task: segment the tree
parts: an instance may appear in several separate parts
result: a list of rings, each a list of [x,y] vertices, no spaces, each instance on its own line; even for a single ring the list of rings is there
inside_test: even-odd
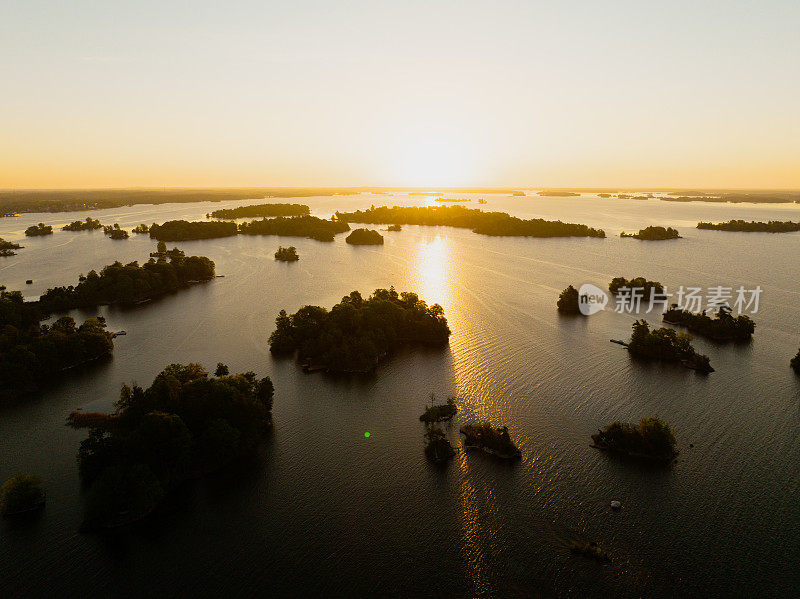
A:
[[[220,362],[219,362],[214,373],[214,376],[219,377],[223,376],[227,376],[229,374],[229,370],[228,366]]]
[[[167,245],[166,245],[165,241],[162,240],[157,242],[157,252],[160,253],[166,253],[167,249]]]

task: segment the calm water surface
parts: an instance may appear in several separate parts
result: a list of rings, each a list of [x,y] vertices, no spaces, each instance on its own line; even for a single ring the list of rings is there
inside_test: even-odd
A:
[[[386,233],[384,247],[350,247],[340,235],[333,244],[292,238],[244,237],[179,243],[187,253],[210,256],[225,277],[136,309],[100,308],[111,329],[129,332],[117,340],[113,359],[71,376],[25,404],[0,411],[0,479],[22,470],[41,475],[49,497],[45,511],[32,522],[0,522],[0,597],[58,594],[66,596],[193,595],[476,597],[625,596],[795,596],[799,593],[800,380],[787,365],[800,344],[799,234],[745,234],[695,230],[697,220],[800,219],[800,205],[729,205],[607,199],[486,196],[484,209],[579,222],[606,229],[608,240],[491,238],[452,228],[404,227],[401,233]],[[159,514],[133,531],[106,535],[78,533],[84,499],[74,458],[83,433],[63,426],[71,410],[110,410],[123,381],[147,385],[167,363],[193,361],[271,376],[275,384],[274,430],[257,460],[181,488]],[[684,369],[635,363],[610,338],[627,338],[634,317],[607,311],[584,319],[558,317],[555,298],[567,284],[594,283],[603,288],[616,275],[643,275],[667,285],[763,287],[753,343],[724,347],[695,340],[717,371],[706,377]],[[341,379],[303,373],[290,361],[272,359],[266,343],[278,311],[313,303],[329,307],[355,288],[364,293],[392,285],[443,305],[453,333],[447,350],[403,352],[366,377]],[[88,213],[38,214],[0,220],[0,237],[25,244],[17,257],[0,258],[0,283],[34,298],[50,286],[75,283],[78,275],[113,261],[146,260],[156,243],[144,236],[114,242],[98,232],[61,232],[46,238],[24,238],[23,230],[36,221],[59,226],[88,214],[123,227],[178,218],[197,219],[213,209],[252,201],[129,207]],[[513,466],[462,449],[446,467],[434,467],[423,456],[423,428],[417,419],[430,393],[458,395],[461,411],[447,430],[455,444],[460,424],[480,418],[507,425],[524,454]],[[612,420],[634,420],[657,413],[674,425],[681,455],[672,469],[655,469],[613,460],[589,447],[590,433]],[[363,196],[300,199],[319,216],[370,205],[427,203],[423,196]],[[647,243],[616,236],[652,224],[676,226],[684,240]],[[575,539],[596,541],[608,550],[614,563],[605,567],[571,555],[566,544]],[[297,246],[302,260],[292,265],[271,258],[279,244]],[[613,498],[624,503],[620,514],[608,510]]]

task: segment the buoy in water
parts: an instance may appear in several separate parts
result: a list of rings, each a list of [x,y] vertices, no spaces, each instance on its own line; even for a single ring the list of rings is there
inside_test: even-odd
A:
[[[617,511],[621,510],[621,502],[619,501],[615,500],[611,502],[611,506],[612,510]]]

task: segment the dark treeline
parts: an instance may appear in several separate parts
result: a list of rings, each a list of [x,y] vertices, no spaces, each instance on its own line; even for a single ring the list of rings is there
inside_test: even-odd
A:
[[[790,361],[790,365],[797,374],[800,375],[800,351],[799,349],[797,353]]]
[[[0,237],[0,257],[7,256],[12,256],[16,254],[15,250],[22,248],[24,246],[11,242],[7,241]]]
[[[708,356],[697,353],[691,344],[692,336],[687,333],[679,333],[671,328],[664,327],[651,330],[646,320],[638,320],[632,326],[633,330],[632,335],[627,347],[631,354],[640,358],[669,362],[680,362],[685,366],[705,373],[713,372]]]
[[[775,233],[800,231],[800,222],[784,221],[770,221],[766,222],[734,220],[720,223],[700,222],[696,225],[698,229],[742,232],[766,232]]]
[[[580,314],[579,299],[579,293],[577,289],[575,289],[573,285],[570,285],[561,292],[557,301],[557,310],[564,314]]]
[[[74,428],[89,428],[88,438],[81,442],[78,458],[81,478],[89,486],[85,523],[88,528],[114,527],[141,519],[153,511],[165,495],[185,480],[211,472],[254,453],[271,424],[274,386],[268,377],[258,380],[254,372],[226,375],[227,368],[220,364],[216,367],[221,376],[212,377],[198,364],[172,364],[159,374],[149,388],[123,386],[114,414],[73,412],[67,423]]]
[[[62,230],[67,231],[74,231],[97,230],[104,227],[98,219],[92,219],[91,217],[87,217],[84,221],[76,220],[69,224],[62,227]]]
[[[621,233],[619,237],[628,238],[633,238],[643,240],[662,240],[677,239],[681,237],[678,231],[672,227],[654,226],[649,226],[633,234]]]
[[[208,215],[210,218],[227,219],[232,219],[252,217],[296,216],[309,215],[310,211],[309,206],[300,204],[279,203],[264,204],[245,206],[229,209],[222,209],[213,211]]]
[[[239,233],[249,235],[270,235],[304,237],[320,241],[331,242],[336,234],[342,233],[351,230],[346,222],[322,219],[311,216],[300,216],[298,217],[278,217],[247,222],[239,224]]]
[[[381,359],[401,346],[425,344],[442,345],[447,343],[450,333],[442,307],[437,304],[429,306],[414,293],[398,293],[392,289],[378,289],[367,299],[363,299],[359,292],[354,291],[329,311],[321,306],[305,306],[290,316],[283,309],[276,320],[276,329],[269,338],[271,352],[278,354],[297,354],[297,361],[311,369],[323,369],[333,372],[367,372],[373,369]]]
[[[676,454],[676,443],[674,434],[669,424],[657,417],[641,418],[637,426],[628,423],[614,422],[591,436],[594,447],[616,453],[639,457],[645,457],[667,461],[672,460]]]
[[[384,245],[384,237],[377,231],[364,228],[354,229],[346,239],[346,243],[353,245]]]
[[[237,235],[237,224],[230,222],[215,222],[199,221],[171,220],[160,225],[153,223],[149,229],[149,237],[161,241],[181,241],[219,238]]]
[[[655,293],[663,295],[664,291],[662,284],[659,282],[647,280],[645,277],[635,277],[629,280],[624,277],[614,277],[609,285],[609,290],[614,294],[619,293],[620,289],[624,288],[642,290],[643,298],[650,298],[651,290]]]
[[[89,318],[79,327],[71,317],[62,317],[49,326],[40,324],[42,314],[37,303],[24,301],[20,291],[7,292],[0,287],[0,403],[14,401],[28,394],[38,391],[43,381],[52,381],[65,370],[110,354],[114,350],[111,336],[105,329],[105,322],[101,319]]]
[[[52,234],[53,230],[52,226],[41,223],[36,224],[29,227],[25,230],[25,235],[30,237],[39,236],[44,236]]]
[[[142,302],[156,298],[186,286],[193,282],[213,279],[215,275],[215,263],[206,257],[195,256],[185,257],[179,254],[174,254],[171,260],[159,259],[151,259],[143,265],[133,262],[124,265],[120,262],[116,262],[103,268],[99,274],[92,269],[86,277],[81,276],[77,286],[58,287],[47,290],[41,297],[38,303],[42,313],[61,312],[76,308],[84,308],[107,304],[128,304]]]
[[[684,326],[691,332],[712,339],[722,341],[746,341],[751,339],[756,324],[746,315],[732,316],[730,308],[722,306],[718,309],[715,319],[704,312],[698,314],[683,310],[674,305],[663,314],[664,321],[673,324]]]
[[[794,191],[769,190],[741,192],[713,191],[685,191],[672,191],[660,199],[666,201],[672,201],[689,202],[693,201],[716,202],[747,203],[785,203],[800,202],[800,192]]]
[[[446,403],[438,405],[434,403],[436,400],[435,394],[431,394],[432,405],[430,406],[426,405],[424,413],[419,417],[420,421],[427,423],[434,423],[452,419],[454,417],[458,410],[454,397],[448,397]]]
[[[448,226],[471,229],[476,233],[499,236],[565,237],[569,236],[592,237],[605,237],[604,231],[583,225],[538,219],[523,220],[501,212],[486,212],[479,209],[469,209],[462,206],[410,207],[385,207],[373,208],[364,211],[360,210],[348,213],[336,212],[336,218],[341,221],[357,223],[444,226]]]

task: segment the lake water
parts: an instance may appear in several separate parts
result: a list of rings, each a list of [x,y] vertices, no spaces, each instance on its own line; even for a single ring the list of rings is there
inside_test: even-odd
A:
[[[544,239],[484,237],[463,229],[409,226],[386,235],[383,247],[351,247],[340,234],[332,244],[292,238],[242,236],[177,244],[188,253],[212,258],[223,277],[135,309],[100,308],[111,329],[128,331],[116,340],[113,359],[75,374],[22,405],[0,410],[0,479],[24,470],[42,476],[48,497],[46,509],[31,522],[0,521],[0,597],[57,594],[65,596],[230,596],[313,597],[788,596],[800,593],[800,381],[787,364],[800,345],[800,234],[747,234],[696,230],[698,220],[800,219],[799,205],[738,205],[607,199],[487,196],[486,210],[503,210],[522,217],[555,218],[605,228],[609,239]],[[75,454],[84,433],[63,426],[71,410],[110,410],[122,382],[148,385],[165,364],[190,361],[271,376],[275,386],[274,429],[257,460],[182,487],[163,510],[134,530],[109,534],[79,533],[84,495],[79,482]],[[706,377],[679,367],[640,364],[609,339],[627,339],[634,316],[605,311],[587,318],[561,318],[554,309],[558,292],[569,284],[593,283],[602,288],[616,275],[642,275],[668,286],[763,287],[752,344],[726,346],[695,340],[717,371]],[[313,303],[329,307],[355,288],[365,294],[390,284],[442,305],[453,332],[448,349],[404,352],[381,365],[372,376],[344,379],[302,373],[291,360],[273,360],[266,345],[278,311]],[[254,202],[139,206],[83,213],[26,215],[0,220],[0,237],[25,244],[16,257],[0,258],[0,283],[34,298],[50,286],[75,283],[79,274],[115,261],[146,260],[156,243],[144,236],[114,242],[99,232],[57,232],[47,238],[24,238],[23,230],[36,221],[59,226],[88,215],[125,227],[177,218],[199,219],[212,209]],[[675,427],[680,453],[677,463],[667,470],[616,460],[589,447],[591,433],[612,420],[634,421],[658,413]],[[447,430],[459,453],[444,467],[426,462],[419,416],[431,393],[458,396],[461,410]],[[460,449],[458,426],[480,418],[507,425],[524,456],[512,465]],[[298,199],[317,215],[378,205],[433,203],[426,197],[365,195]],[[677,226],[684,238],[668,242],[642,242],[617,236],[651,224]],[[606,567],[568,553],[570,540],[595,541],[608,550],[613,563]],[[289,264],[272,260],[277,245],[296,245],[302,260]],[[624,505],[618,514],[608,508],[615,498]]]

